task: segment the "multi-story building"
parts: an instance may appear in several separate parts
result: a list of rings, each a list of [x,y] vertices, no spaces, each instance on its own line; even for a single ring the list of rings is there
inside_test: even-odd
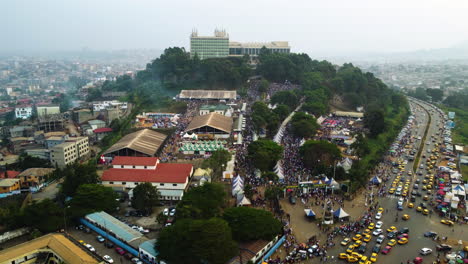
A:
[[[197,31],[193,31],[190,37],[190,52],[192,58],[196,54],[201,59],[221,57],[227,57],[229,54],[229,35],[223,30],[215,30],[214,36],[199,36]]]
[[[70,138],[66,140],[66,142],[57,145],[52,148],[50,154],[51,163],[55,166],[61,168],[65,167],[86,156],[89,154],[89,144],[88,137],[76,137],[74,138]]]
[[[229,42],[229,56],[241,56],[248,55],[251,57],[256,57],[259,55],[262,48],[266,48],[268,50],[273,53],[290,53],[290,47],[287,41],[272,41],[274,42],[260,43],[251,43]]]
[[[197,31],[193,31],[190,37],[190,54],[192,58],[196,54],[201,59],[232,56],[233,57],[240,57],[246,55],[250,55],[252,63],[255,63],[257,57],[260,53],[261,49],[264,47],[273,53],[290,53],[290,47],[288,41],[278,41],[259,43],[251,43],[229,42],[229,35],[223,30],[215,30],[214,36],[198,36]]]
[[[113,101],[99,101],[93,102],[93,111],[96,112],[110,108],[127,109],[128,105],[128,103],[126,102],[120,102],[116,100],[111,100]]]
[[[54,105],[48,106],[45,105],[41,106],[37,106],[37,113],[39,117],[55,114],[59,114],[60,112],[60,107],[58,106],[52,106]]]
[[[27,119],[31,117],[32,115],[32,110],[33,110],[32,106],[24,105],[20,106],[17,106],[15,109],[15,116],[16,118]]]

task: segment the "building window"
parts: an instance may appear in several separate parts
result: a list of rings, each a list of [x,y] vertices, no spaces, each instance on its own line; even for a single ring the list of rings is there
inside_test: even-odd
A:
[[[160,183],[160,186],[164,186],[164,183]]]
[[[144,169],[147,169],[147,166],[144,166]]]
[[[109,182],[109,184],[114,184],[114,182]]]
[[[177,186],[177,184],[173,184],[173,186]]]
[[[121,165],[121,168],[124,168],[124,165]]]
[[[134,168],[136,168],[135,164],[133,167]]]
[[[127,184],[125,183],[127,182],[122,182],[123,185]]]

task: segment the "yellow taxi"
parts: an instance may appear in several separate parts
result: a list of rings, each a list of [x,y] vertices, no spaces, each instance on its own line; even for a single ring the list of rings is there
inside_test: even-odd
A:
[[[347,262],[348,260],[349,263],[353,263],[358,262],[359,259],[355,257],[351,256],[348,256]]]
[[[357,240],[357,242],[356,240],[353,246],[356,248],[359,247],[362,243],[362,241],[361,240]]]
[[[344,238],[342,242],[340,244],[343,246],[345,246],[349,244],[351,240],[350,238]]]
[[[392,232],[398,229],[394,226],[392,226],[386,230],[388,231],[386,232]]]
[[[398,244],[403,245],[408,243],[408,239],[404,237],[398,240]]]
[[[389,194],[391,194],[395,193],[396,188],[395,190],[395,188],[390,188],[389,190]]]
[[[429,210],[428,209],[424,209],[422,213],[424,214],[422,215],[428,215],[429,214]]]
[[[369,235],[365,235],[363,239],[364,242],[368,242],[371,241],[371,236]]]
[[[339,259],[346,259],[347,261],[348,257],[348,254],[344,253],[340,253],[338,256]]]
[[[372,253],[369,259],[370,259],[371,262],[376,262],[378,257],[378,254],[376,253]]]
[[[350,254],[351,253],[352,253],[354,249],[354,245],[350,245],[346,250],[346,252]]]
[[[352,239],[355,241],[357,241],[361,239],[362,237],[362,235],[360,234],[356,234]]]
[[[414,206],[414,204],[412,203],[408,203],[408,207],[407,205],[408,208],[413,208]]]
[[[375,223],[370,223],[368,227],[368,229],[373,230],[375,227]]]
[[[363,258],[362,257],[362,255],[360,253],[356,252],[352,252],[350,255],[350,256],[355,257],[359,259]]]
[[[387,245],[392,246],[392,247],[396,245],[397,241],[394,239],[393,239],[389,240],[389,242],[387,244]]]
[[[380,207],[379,209],[378,207],[378,213],[383,213],[384,212],[384,208]]]
[[[416,209],[417,212],[422,212],[423,208],[422,210],[422,207],[418,206]]]
[[[407,197],[408,193],[406,190],[402,193],[403,198],[404,197]]]
[[[443,224],[451,226],[454,225],[454,222],[446,219],[442,219],[440,222]]]
[[[423,198],[424,201],[428,201],[429,199],[429,198],[426,194]]]
[[[410,218],[411,217],[407,214],[404,214],[402,217],[403,220],[409,220]]]

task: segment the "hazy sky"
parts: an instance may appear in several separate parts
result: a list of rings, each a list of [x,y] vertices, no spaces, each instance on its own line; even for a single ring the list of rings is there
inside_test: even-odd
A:
[[[211,35],[215,28],[224,28],[229,34],[231,40],[255,42],[279,40],[289,41],[294,52],[307,52],[311,54],[348,55],[365,52],[387,52],[449,47],[468,40],[468,0],[262,0],[238,0],[234,1],[212,0],[14,0],[0,0],[0,47],[1,51],[42,50],[74,50],[86,47],[93,49],[133,49],[142,48],[163,49],[170,46],[180,46],[189,47],[189,35],[193,28],[197,28],[200,35]]]

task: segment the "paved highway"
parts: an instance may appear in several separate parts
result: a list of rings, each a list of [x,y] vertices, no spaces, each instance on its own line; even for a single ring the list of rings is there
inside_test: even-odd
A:
[[[397,210],[397,201],[402,196],[390,195],[377,198],[380,207],[385,208],[382,218],[383,224],[384,236],[388,232],[384,231],[391,226],[395,226],[399,230],[405,227],[409,227],[409,243],[405,245],[395,245],[387,256],[379,253],[377,263],[393,264],[406,263],[419,256],[418,252],[424,247],[432,248],[434,251],[431,255],[423,257],[425,263],[430,263],[437,259],[437,253],[435,249],[436,242],[429,238],[423,236],[424,232],[431,231],[435,231],[441,236],[446,236],[450,239],[463,240],[468,240],[468,231],[466,226],[456,224],[452,227],[447,226],[440,223],[441,218],[434,212],[427,216],[419,212],[415,209],[421,202],[429,203],[422,200],[426,192],[421,190],[423,184],[419,184],[419,191],[423,195],[415,199],[414,208],[407,208],[408,201],[405,201],[402,212]],[[426,174],[435,173],[433,169],[430,173],[425,167],[426,159],[421,156],[426,154],[435,147],[435,143],[442,142],[441,133],[433,143],[431,136],[436,134],[443,123],[443,117],[429,105],[409,100],[414,110],[413,114],[416,122],[413,126],[412,134],[415,138],[413,145],[416,150],[416,156],[420,147],[423,149],[416,173],[414,171],[412,176],[408,176],[408,172],[413,171],[413,162],[408,162],[405,167],[405,171],[402,177],[411,180],[408,197],[409,198],[415,182],[418,178],[422,183]],[[376,236],[373,236],[371,242],[368,243],[367,250],[364,255],[370,256],[372,248],[376,243]],[[345,251],[345,247],[338,245],[332,250],[332,255],[336,256],[340,253]],[[416,138],[421,137],[423,140],[424,132],[429,122],[428,113],[432,116],[425,142]],[[387,183],[387,191],[397,174],[393,174],[390,180]],[[411,218],[407,221],[402,220],[402,214],[408,214]],[[386,238],[382,245],[382,249],[390,239]],[[420,164],[424,164],[424,169],[419,168]],[[422,175],[418,175],[418,171],[422,171]],[[429,211],[431,209],[428,204]]]

